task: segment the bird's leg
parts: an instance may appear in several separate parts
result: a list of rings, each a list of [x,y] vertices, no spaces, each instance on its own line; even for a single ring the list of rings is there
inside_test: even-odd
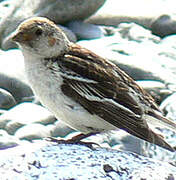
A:
[[[69,140],[71,141],[78,142],[84,139],[93,135],[95,135],[99,132],[90,132],[92,133],[85,134],[81,133],[75,136],[74,136],[70,139]]]
[[[95,135],[99,132],[90,132],[92,133],[85,134],[81,133],[75,136],[70,139],[66,140],[62,139],[58,139],[51,137],[50,137],[46,139],[52,142],[55,142],[59,144],[75,144],[84,145],[92,149],[93,148],[92,145],[96,145],[100,146],[96,143],[92,142],[86,142],[80,141],[90,136]]]

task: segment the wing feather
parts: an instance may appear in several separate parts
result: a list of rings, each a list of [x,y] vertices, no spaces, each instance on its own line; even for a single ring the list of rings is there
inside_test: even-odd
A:
[[[91,91],[86,90],[87,94],[85,95],[85,89],[84,82],[76,88],[77,84],[75,81],[71,83],[74,83],[74,89],[72,85],[71,87],[69,82],[65,79],[63,84],[62,86],[62,90],[64,94],[71,98],[85,108],[89,113],[98,115],[98,116],[117,127],[118,128],[122,129],[135,136],[142,139],[152,143],[154,143],[158,145],[171,151],[176,151],[166,142],[165,142],[163,138],[159,135],[150,130],[145,120],[141,117],[136,115],[130,110],[114,101],[109,99],[96,96],[90,92]],[[82,92],[80,89],[84,89]]]
[[[159,136],[150,130],[147,123],[145,119],[143,119],[143,115],[153,111],[153,109],[159,111],[158,106],[154,102],[151,96],[144,91],[126,74],[117,67],[104,59],[89,51],[77,45],[72,45],[70,51],[61,58],[59,57],[56,63],[56,73],[59,69],[63,71],[59,73],[63,78],[63,83],[61,87],[62,92],[67,96],[78,103],[86,109],[89,113],[97,115],[106,121],[117,127],[126,131],[133,135],[152,143],[159,145],[168,149],[172,151],[173,149]]]

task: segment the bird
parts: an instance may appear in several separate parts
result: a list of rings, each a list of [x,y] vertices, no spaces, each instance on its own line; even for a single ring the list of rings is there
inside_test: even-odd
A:
[[[47,108],[58,118],[74,129],[81,132],[80,134],[70,140],[77,142],[82,140],[90,135],[118,129],[121,129],[136,137],[157,145],[174,153],[176,149],[166,142],[161,134],[156,133],[151,127],[151,125],[168,128],[176,133],[176,125],[173,121],[169,120],[163,116],[161,111],[151,96],[130,77],[115,64],[91,51],[75,43],[70,42],[62,30],[52,21],[44,17],[31,17],[19,24],[13,35],[12,40],[17,43],[24,56],[25,72],[30,85],[35,94],[39,99],[43,106]]]

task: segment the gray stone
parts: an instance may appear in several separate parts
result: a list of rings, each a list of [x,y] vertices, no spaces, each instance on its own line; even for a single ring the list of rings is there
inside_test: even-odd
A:
[[[162,64],[163,67],[170,70],[173,74],[176,74],[176,50],[175,52],[176,46],[176,35],[172,35],[168,36],[162,39],[158,45],[158,49],[156,49],[156,52],[159,58],[157,59],[159,60],[158,63]]]
[[[77,40],[77,38],[73,31],[72,31],[66,27],[61,25],[58,25],[58,26],[65,34],[69,40],[69,41],[74,42],[78,41]]]
[[[165,113],[167,117],[168,118],[176,121],[176,93],[173,93],[173,94],[169,96],[169,97],[164,100],[160,106],[160,107]]]
[[[161,43],[162,48],[164,46],[165,49],[168,45],[168,48],[165,50],[171,50],[169,49],[174,47],[175,49],[176,45],[176,34],[174,34],[169,36],[168,36],[160,40],[162,41],[160,41]]]
[[[153,1],[141,0],[135,0],[131,1],[127,0],[124,0],[119,3],[120,2],[116,0],[112,0],[110,1],[106,1],[106,2],[102,7],[101,9],[100,9],[86,21],[90,23],[97,24],[111,25],[115,26],[123,22],[134,22],[150,29],[152,21],[158,17],[159,16],[165,14],[167,14],[175,16],[175,5],[173,0],[157,0]]]
[[[93,39],[100,38],[104,36],[102,29],[98,26],[93,24],[86,23],[81,21],[72,21],[68,23],[67,26],[70,29],[75,33],[78,39]]]
[[[54,116],[45,108],[39,105],[33,104],[34,103],[25,102],[27,103],[22,103],[14,107],[6,112],[0,116],[0,128],[5,129],[9,134],[13,134],[21,127],[28,124],[37,123],[43,124],[45,125],[54,123],[56,120]]]
[[[8,109],[14,106],[15,104],[16,106],[16,102],[12,95],[7,91],[1,88],[0,89],[0,108],[4,109]]]
[[[48,137],[52,136],[51,135],[51,127],[48,127],[41,124],[33,123],[31,124],[29,124],[22,127],[17,130],[15,134],[15,137],[20,139],[21,140],[26,140],[31,141],[36,139],[40,139]]]
[[[22,123],[24,122],[15,121],[11,120],[13,121],[8,121],[5,127],[4,128],[10,135],[14,135],[17,130],[25,125],[25,124]],[[7,121],[7,119],[3,119],[3,117],[0,121],[2,123]],[[6,115],[5,113],[4,117]]]
[[[145,89],[154,99],[157,104],[162,104],[160,103],[170,95],[174,92],[167,86],[167,85],[163,83],[158,81],[142,80],[140,81],[136,81],[139,86],[143,87],[143,89]]]
[[[0,109],[0,115],[1,115],[7,111],[8,110]]]
[[[77,19],[78,20],[82,20],[90,16],[97,11],[97,9],[101,7],[104,4],[105,0],[76,0],[78,1],[67,0],[63,2],[62,0],[43,0],[39,1],[33,0],[17,0],[9,1],[11,0],[8,1],[0,4],[0,12],[4,12],[5,13],[0,13],[0,35],[1,33],[0,40],[1,48],[4,49],[8,49],[16,46],[15,45],[15,44],[10,41],[11,33],[14,31],[21,21],[32,16],[38,16],[47,17],[52,20],[56,23],[64,23],[73,20]]]
[[[126,132],[122,130],[116,130],[118,131],[113,131],[113,132],[109,137],[109,142],[108,142],[113,149],[121,150],[124,151],[128,151],[136,153],[140,155],[145,155],[144,148],[144,143],[143,143],[144,141],[140,139],[133,136],[132,136]]]
[[[98,148],[93,150],[84,146],[74,145],[57,145],[59,144],[53,145],[44,145],[44,142],[40,142],[30,144],[25,146],[18,147],[1,152],[0,161],[0,172],[2,180],[15,178],[18,179],[61,179],[87,180],[89,179],[108,180],[112,179],[117,180],[137,179],[158,180],[174,180],[176,177],[176,167],[166,162],[159,161],[144,157],[133,153],[114,150],[102,148]]]
[[[164,38],[164,37],[169,35],[176,34],[176,20],[172,19],[169,15],[163,14],[165,15],[162,15],[158,17],[151,22],[151,29],[152,33],[162,38]]]
[[[13,136],[10,136],[6,131],[2,130],[0,130],[0,150],[4,150],[5,149],[14,147],[20,144],[19,139]]]
[[[52,128],[51,132],[51,136],[56,137],[64,137],[75,130],[72,129],[68,126],[60,121],[56,121],[53,128]]]
[[[151,31],[148,31],[150,30],[144,28],[141,26],[134,23],[122,23],[120,24],[119,24],[118,28],[118,32],[120,33],[122,38],[127,39],[130,41],[135,41],[139,43],[146,41],[153,41],[154,43],[158,43],[160,42],[160,38],[156,37],[158,36],[152,35]]]
[[[0,60],[1,58],[0,65],[0,87],[10,92],[17,102],[19,102],[23,101],[23,98],[33,96],[33,93],[26,80],[24,70],[24,65],[23,56],[20,50],[11,50],[7,51],[0,51]]]

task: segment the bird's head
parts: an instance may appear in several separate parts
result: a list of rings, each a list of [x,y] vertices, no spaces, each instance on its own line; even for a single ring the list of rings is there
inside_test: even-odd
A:
[[[12,38],[12,40],[16,42],[19,46],[22,49],[23,53],[29,53],[38,56],[46,58],[48,57],[52,57],[56,56],[66,50],[68,47],[69,42],[66,36],[58,26],[57,26],[51,21],[46,18],[40,17],[34,17],[26,20],[19,25],[17,29]]]

